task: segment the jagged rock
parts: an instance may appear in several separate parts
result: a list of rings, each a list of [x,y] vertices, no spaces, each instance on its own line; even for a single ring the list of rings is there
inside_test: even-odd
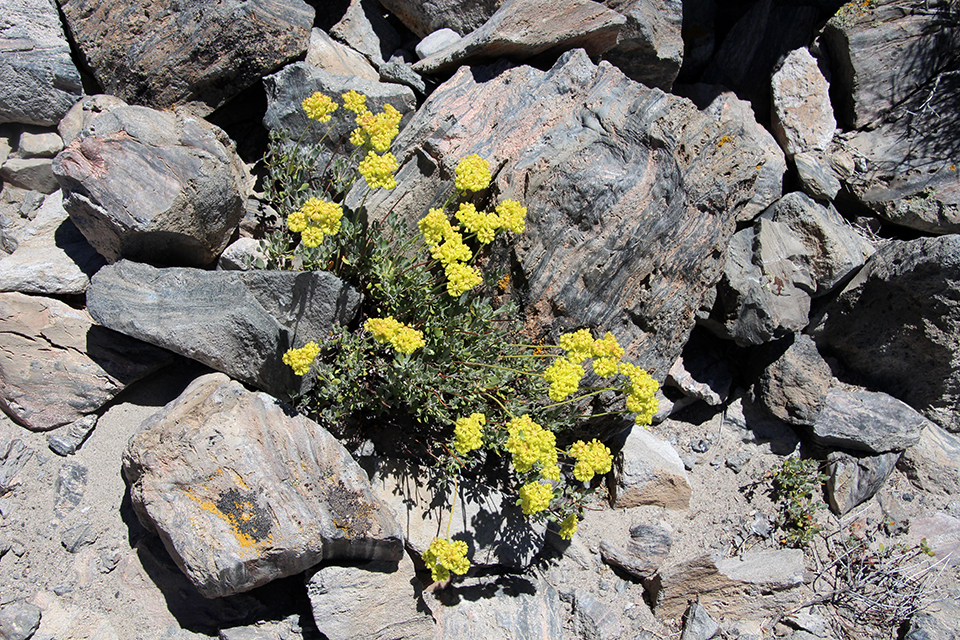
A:
[[[18,438],[9,438],[4,445],[0,445],[0,495],[5,494],[20,482],[18,475],[34,452]]]
[[[103,91],[131,103],[161,109],[184,105],[198,116],[205,116],[254,83],[263,75],[303,55],[306,51],[315,13],[314,9],[302,0],[263,0],[254,4],[236,0],[200,0],[188,11],[176,0],[159,0],[151,3],[105,4],[92,0],[57,0],[76,43]]]
[[[415,569],[412,559],[405,552],[398,563],[371,562],[350,566],[327,565],[307,573],[306,584],[314,619],[320,631],[330,640],[372,640],[390,637],[407,640],[427,640],[433,638],[434,624],[431,616],[424,612],[423,591],[414,575]]]
[[[960,437],[945,431],[936,425],[928,424],[925,429],[921,432],[919,442],[905,451],[898,464],[899,468],[905,472],[913,484],[922,490],[933,493],[960,494]]]
[[[462,37],[454,30],[447,28],[441,28],[431,33],[422,39],[416,46],[415,51],[419,59],[427,58],[460,41]]]
[[[718,561],[707,555],[663,567],[655,577],[645,583],[655,604],[657,615],[668,618],[679,617],[686,609],[688,601],[695,599],[704,604],[721,603],[726,617],[749,610],[753,615],[761,611],[775,610],[791,597],[789,593],[777,598],[777,592],[786,591],[803,584],[805,570],[802,549],[781,549],[762,551],[748,551],[739,556]],[[759,598],[761,592],[767,597]]]
[[[572,600],[573,620],[574,631],[581,640],[617,640],[622,637],[623,629],[616,611],[585,589],[577,589],[573,594]]]
[[[944,513],[937,513],[928,517],[916,518],[910,522],[909,540],[915,544],[925,539],[929,548],[934,554],[934,559],[942,559],[948,567],[960,565],[960,519]]]
[[[795,451],[799,443],[799,438],[796,433],[787,423],[771,416],[747,398],[739,397],[729,404],[726,408],[723,415],[723,425],[736,429],[741,441],[768,445],[772,453],[785,456]]]
[[[198,377],[177,399],[146,420],[131,439],[124,454],[124,474],[130,484],[132,503],[142,524],[158,531],[172,557],[204,596],[217,597],[242,592],[284,576],[296,574],[324,560],[381,560],[395,563],[403,552],[401,530],[387,508],[372,494],[366,475],[337,440],[313,421],[291,412],[274,398],[262,393],[251,393],[221,373]]]
[[[35,134],[25,131],[20,136],[18,147],[18,152],[22,158],[53,158],[63,147],[63,142],[58,134],[52,132]]]
[[[772,131],[789,159],[800,153],[827,149],[834,135],[836,124],[829,95],[829,85],[818,64],[807,48],[800,48],[790,52],[772,76]]]
[[[351,48],[335,41],[320,28],[312,28],[305,63],[322,69],[330,74],[357,77],[376,82],[381,78],[377,71],[363,55]]]
[[[802,190],[814,199],[832,201],[836,198],[842,186],[839,180],[830,169],[823,165],[815,152],[803,152],[796,154],[793,158]]]
[[[606,52],[615,46],[626,19],[621,15],[589,0],[506,0],[498,10],[479,28],[469,33],[458,43],[414,64],[413,70],[423,74],[436,74],[455,69],[460,66],[503,57],[523,59],[550,52],[582,48],[590,55],[597,56]]]
[[[789,345],[778,358],[765,368],[756,385],[756,397],[770,414],[790,424],[809,427],[814,425],[824,407],[828,393],[836,381],[827,363],[820,354],[813,340],[805,334],[796,334]]]
[[[23,188],[46,194],[52,193],[60,187],[52,170],[52,160],[48,158],[21,158],[11,157],[6,160],[0,168],[0,177]]]
[[[682,0],[601,0],[605,6],[625,16],[626,22],[616,45],[604,55],[605,59],[617,66],[629,77],[648,86],[670,91],[680,69],[683,57],[684,45],[681,35],[682,17]]]
[[[197,266],[210,264],[226,245],[242,215],[250,178],[230,139],[218,128],[181,110],[170,113],[135,106],[117,107],[98,116],[54,159],[54,170],[64,192],[64,206],[85,237],[110,263],[123,258],[166,264]]]
[[[717,635],[720,631],[720,627],[699,602],[694,602],[689,607],[684,615],[683,624],[683,628],[680,640],[709,640]]]
[[[41,609],[32,603],[7,603],[0,608],[0,638],[7,640],[29,640],[35,633],[39,627],[41,619]]]
[[[172,359],[171,354],[95,324],[87,312],[76,310],[57,300],[15,293],[0,293],[0,407],[18,422],[32,430],[48,430],[74,421],[99,409],[130,384],[167,365]]]
[[[813,325],[812,334],[819,344],[827,345],[843,364],[861,376],[871,388],[888,393],[912,406],[929,419],[951,432],[960,431],[960,416],[956,411],[960,373],[954,365],[960,316],[960,307],[952,292],[960,286],[960,236],[954,235],[908,241],[891,241],[874,254],[841,293],[824,308]]]
[[[16,250],[7,257],[0,257],[0,291],[15,291],[38,294],[80,294],[87,290],[92,275],[105,264],[104,260],[91,246],[69,218],[62,204],[62,192],[56,191],[45,198],[35,217],[21,232]]]
[[[843,515],[872,497],[880,490],[893,471],[900,456],[899,451],[872,456],[868,455],[853,455],[835,450],[830,455],[827,469],[828,479],[826,483],[826,492],[831,509],[838,515]]]
[[[5,0],[4,13],[0,26],[0,51],[5,51],[0,63],[0,122],[15,122],[39,125],[55,125],[81,96],[82,90],[80,75],[71,58],[70,46],[65,36],[56,7],[50,0]]]
[[[403,24],[419,37],[423,38],[440,29],[449,29],[461,35],[465,35],[481,27],[497,10],[505,0],[437,0],[430,2],[422,2],[418,0],[380,0],[381,5],[400,19]]]
[[[711,340],[717,340],[705,332],[694,330],[681,357],[670,369],[665,384],[680,389],[685,396],[702,400],[712,406],[722,405],[728,398],[733,382],[733,374],[729,363],[718,350]]]
[[[73,105],[58,125],[59,134],[64,144],[69,144],[97,117],[104,112],[120,106],[127,106],[126,102],[117,97],[103,94],[86,96]]]
[[[485,578],[470,578],[457,582],[454,587],[424,593],[425,600],[436,621],[435,640],[457,640],[474,637],[489,640],[530,640],[561,637],[564,617],[557,591],[544,581],[533,582],[517,575]]]
[[[393,53],[400,47],[401,37],[383,15],[376,0],[352,0],[343,17],[330,31],[331,36],[362,54],[377,68],[392,57]]]
[[[929,604],[923,611],[914,612],[903,640],[957,640],[956,630],[960,621],[960,605],[948,599]]]
[[[613,332],[631,357],[661,381],[679,355],[693,325],[695,313],[719,276],[724,251],[740,209],[753,198],[763,152],[749,145],[719,144],[730,129],[699,113],[689,101],[637,84],[606,63],[593,65],[582,50],[564,53],[551,70],[502,66],[463,68],[434,91],[394,143],[400,166],[396,190],[371,194],[365,202],[369,212],[391,211],[413,222],[429,208],[443,203],[451,192],[454,167],[463,156],[476,152],[490,160],[497,173],[491,191],[501,199],[516,198],[528,208],[526,231],[508,247],[512,253],[490,268],[513,271],[514,281],[523,282],[524,311],[531,326],[590,327]],[[355,188],[346,201],[356,207],[364,195]]]
[[[530,523],[516,504],[516,498],[512,498],[493,486],[464,477],[458,484],[455,505],[451,489],[435,471],[401,459],[385,458],[378,461],[371,475],[371,484],[376,495],[393,510],[395,517],[403,526],[405,542],[410,549],[419,554],[426,550],[434,538],[446,536],[449,522],[449,537],[467,542],[472,564],[482,566],[503,566],[519,569],[526,567],[543,548],[547,523]]]
[[[910,406],[884,393],[837,387],[828,391],[823,401],[822,410],[813,425],[812,434],[815,442],[828,447],[837,447],[876,454],[907,449],[918,442],[922,431],[930,422]]]
[[[242,237],[227,247],[218,259],[217,270],[249,270],[254,267],[258,259],[266,263],[267,256],[262,251],[260,241],[252,238]]]
[[[334,323],[346,324],[355,317],[361,296],[329,272],[237,271],[210,271],[182,268],[159,269],[135,262],[122,261],[100,270],[92,280],[87,296],[88,311],[104,326],[201,362],[217,370],[281,397],[298,385],[292,369],[280,361],[286,350],[314,341],[322,343]]]
[[[672,509],[686,509],[689,504],[691,490],[683,463],[676,451],[670,444],[657,438],[647,430],[640,427],[633,427],[627,436],[620,454],[615,459],[614,476],[616,482],[609,482],[615,508],[629,508],[641,505],[657,505]]]
[[[94,413],[78,419],[69,425],[49,434],[47,438],[49,448],[59,455],[66,456],[75,453],[80,447],[96,426],[97,417]]]
[[[79,505],[83,498],[86,489],[88,472],[88,468],[81,464],[73,462],[65,462],[60,468],[53,488],[54,498],[53,511],[60,518],[64,517]]]
[[[623,548],[607,540],[601,541],[599,549],[603,561],[619,568],[639,579],[649,578],[656,572],[667,557],[673,544],[670,528],[660,524],[651,525],[639,524],[630,528],[630,539]]]

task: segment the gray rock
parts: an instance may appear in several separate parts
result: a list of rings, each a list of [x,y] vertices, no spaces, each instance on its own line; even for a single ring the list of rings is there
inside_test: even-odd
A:
[[[793,158],[802,189],[805,193],[817,200],[834,201],[842,186],[839,180],[830,169],[821,162],[816,152],[802,152],[796,154]]]
[[[52,170],[52,160],[48,158],[21,158],[11,157],[6,160],[0,168],[0,177],[23,188],[40,192],[46,194],[52,193],[58,189],[59,185]]]
[[[665,384],[680,389],[686,396],[701,400],[711,406],[721,405],[728,399],[733,382],[733,374],[729,363],[714,343],[717,339],[702,331],[694,331],[684,350],[683,354],[670,369]]]
[[[381,5],[399,18],[402,23],[419,37],[423,38],[440,29],[449,29],[460,35],[465,35],[479,28],[492,17],[505,0],[437,0],[430,2],[423,2],[416,0],[380,0]]]
[[[673,541],[670,529],[660,524],[650,525],[640,524],[630,528],[630,540],[622,547],[608,540],[601,541],[599,548],[601,557],[606,563],[617,567],[639,579],[647,579],[654,575],[668,555],[672,546]]]
[[[401,84],[405,85],[413,89],[420,95],[425,95],[427,91],[426,84],[422,77],[412,69],[412,65],[396,56],[379,67],[380,79],[386,82]]]
[[[603,5],[625,16],[626,22],[616,45],[604,55],[604,59],[617,66],[629,77],[648,86],[670,91],[680,69],[684,51],[684,44],[681,37],[682,15],[682,0],[602,0]]]
[[[87,298],[88,311],[104,326],[203,363],[217,370],[281,397],[300,384],[291,369],[280,361],[286,350],[314,341],[322,343],[334,323],[346,324],[355,317],[361,296],[328,272],[234,271],[208,271],[184,268],[159,269],[131,261],[122,261],[104,268],[92,279]]]
[[[935,559],[943,561],[946,566],[960,566],[960,518],[955,517],[939,512],[927,517],[914,518],[910,524],[910,531],[908,539],[912,544],[918,544],[923,539],[927,540],[927,545],[934,554]],[[956,608],[953,612],[954,620],[956,615]]]
[[[829,94],[829,85],[818,64],[807,48],[799,48],[789,53],[774,73],[771,80],[772,92],[772,131],[789,159],[799,153],[826,150],[833,138],[836,125]]]
[[[812,433],[815,441],[823,446],[844,448],[876,454],[903,450],[913,446],[919,441],[922,430],[932,423],[908,405],[884,393],[841,387],[836,387],[827,391],[822,410],[813,425]]]
[[[740,450],[728,456],[725,461],[725,466],[738,474],[741,473],[746,464],[752,459],[752,455],[747,451]]]
[[[76,553],[85,547],[94,544],[99,536],[99,531],[92,523],[84,521],[80,521],[75,523],[63,531],[61,535],[61,545],[70,553]]]
[[[271,630],[267,630],[261,629],[255,626],[243,626],[219,630],[218,640],[274,640],[278,636]]]
[[[78,506],[82,500],[86,489],[88,470],[86,466],[73,462],[65,462],[60,468],[54,484],[54,498],[53,511],[61,519]]]
[[[82,445],[86,439],[91,434],[97,423],[97,417],[94,413],[83,417],[64,427],[48,435],[47,439],[49,448],[59,455],[66,456],[75,453]]]
[[[441,28],[428,34],[416,46],[415,51],[419,59],[427,58],[460,41],[462,37],[454,30],[447,28]]]
[[[41,619],[41,609],[34,604],[21,602],[21,603],[6,604],[0,607],[0,636],[5,640],[27,640],[33,636],[39,627]]]
[[[364,55],[371,63],[376,68],[391,58],[394,52],[400,47],[401,37],[383,15],[377,0],[352,0],[343,17],[330,31],[331,36]]]
[[[57,300],[14,293],[0,293],[0,408],[18,422],[32,430],[48,430],[74,421],[99,409],[129,385],[170,363],[173,358],[170,353],[95,324],[87,312],[76,310]]]
[[[814,342],[808,335],[796,334],[784,352],[762,372],[756,386],[756,397],[765,409],[774,416],[790,424],[809,427],[815,424],[825,404],[828,393],[836,381],[827,363],[820,354]]]
[[[53,158],[63,147],[63,141],[57,133],[41,133],[35,134],[28,132],[23,132],[20,137],[18,147],[18,152],[21,158]]]
[[[622,638],[623,628],[616,611],[585,589],[577,589],[573,594],[573,600],[572,604],[574,629],[577,637],[583,640],[616,640]]]
[[[218,260],[217,270],[251,270],[255,266],[258,259],[265,263],[267,258],[262,249],[260,241],[247,237],[241,237],[226,248]]]
[[[253,4],[235,0],[216,2],[203,1],[194,11],[184,10],[178,0],[158,0],[147,14],[136,4],[108,6],[93,0],[58,0],[74,40],[103,90],[128,102],[160,109],[186,104],[195,115],[205,116],[254,83],[264,74],[303,55],[306,51],[315,13],[313,8],[301,0],[264,0]]]
[[[326,559],[397,561],[403,552],[402,531],[386,507],[372,494],[366,475],[335,438],[309,419],[293,414],[273,397],[260,393],[251,393],[221,373],[199,377],[175,400],[145,421],[129,442],[122,463],[136,513],[145,526],[158,531],[172,557],[201,593],[212,598],[246,591],[280,577],[296,574]]]
[[[657,505],[672,509],[686,509],[689,504],[691,489],[683,463],[676,451],[670,444],[657,438],[647,430],[640,427],[634,427],[627,436],[621,451],[615,458],[614,467],[615,482],[609,484],[615,508],[629,508],[641,505]]]
[[[7,439],[5,444],[0,445],[0,495],[5,494],[20,482],[18,475],[34,452],[19,438]]]
[[[0,28],[0,49],[6,53],[0,60],[0,122],[15,122],[40,125],[55,125],[81,96],[82,90],[80,75],[71,58],[70,46],[65,36],[55,4],[49,0],[9,0],[4,2],[4,16]]]
[[[958,640],[957,630],[960,623],[960,605],[947,599],[930,605],[921,611],[914,613],[910,620],[904,640]]]
[[[70,144],[93,120],[104,112],[120,106],[127,106],[126,102],[117,97],[103,94],[84,97],[74,104],[59,123],[58,130],[64,144]]]
[[[405,552],[398,563],[369,562],[353,566],[326,565],[308,573],[306,580],[307,592],[318,629],[330,640],[370,640],[386,638],[409,640],[425,640],[434,638],[434,625],[432,617],[426,612],[421,588],[416,578],[413,560]]]
[[[313,27],[305,60],[306,64],[318,67],[331,74],[358,77],[372,81],[378,81],[380,76],[377,71],[363,55],[347,46],[335,41],[321,29]]]
[[[689,607],[684,615],[682,632],[680,640],[709,640],[717,635],[720,631],[720,627],[699,602],[693,602]]]
[[[124,258],[169,265],[200,266],[210,264],[225,247],[243,214],[250,178],[234,147],[233,143],[222,130],[181,110],[171,113],[133,106],[119,106],[99,115],[54,160],[54,171],[64,191],[64,206],[87,240],[110,262]]]
[[[590,55],[599,56],[615,46],[626,19],[621,15],[589,0],[506,0],[494,14],[480,27],[468,34],[458,43],[414,64],[413,70],[423,74],[435,74],[453,70],[462,65],[468,65],[503,57],[523,60],[540,54],[582,48]]]
[[[898,464],[899,468],[904,471],[913,484],[922,490],[934,493],[960,494],[960,436],[947,432],[935,425],[930,424],[921,432],[919,442],[905,451]]]
[[[62,192],[56,191],[44,199],[34,218],[20,233],[16,250],[9,256],[0,258],[0,291],[14,291],[37,294],[82,294],[89,288],[90,277],[105,264],[104,260],[91,246],[70,219],[62,203]]]
[[[828,501],[832,510],[838,515],[843,515],[872,497],[880,490],[893,471],[900,456],[900,452],[891,452],[874,456],[864,455],[853,455],[838,451],[830,453],[827,471],[829,477],[826,483]]]
[[[532,640],[542,638],[560,638],[565,617],[557,591],[544,581],[533,582],[520,576],[502,576],[495,578],[469,578],[450,588],[424,593],[425,600],[436,621],[435,640],[458,640],[475,637],[487,640]]]
[[[960,235],[889,243],[875,253],[841,293],[822,310],[811,331],[819,344],[828,345],[842,363],[863,378],[871,388],[888,393],[912,406],[929,419],[951,432],[960,431],[960,417],[956,412],[960,373],[953,364],[960,321],[960,307],[951,292],[960,287]]]

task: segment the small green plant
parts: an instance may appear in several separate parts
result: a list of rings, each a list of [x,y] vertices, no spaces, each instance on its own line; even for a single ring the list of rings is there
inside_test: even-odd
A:
[[[316,154],[289,145],[289,138],[277,137],[264,163],[267,173],[265,191],[279,210],[286,212],[285,224],[262,241],[263,267],[278,269],[321,269],[331,271],[365,294],[361,319],[356,326],[334,328],[329,336],[310,336],[283,356],[284,363],[313,383],[310,391],[292,398],[297,406],[343,438],[390,426],[416,444],[406,448],[429,458],[455,483],[462,472],[482,472],[492,460],[509,461],[518,504],[529,518],[554,521],[564,539],[574,534],[595,477],[610,472],[613,456],[604,443],[577,441],[558,448],[558,438],[586,414],[593,418],[611,413],[593,410],[592,402],[610,390],[624,395],[625,412],[634,414],[637,424],[649,424],[657,409],[657,384],[644,369],[623,360],[624,350],[610,332],[597,339],[588,328],[561,335],[555,346],[526,338],[515,306],[492,295],[509,287],[510,273],[483,274],[480,268],[488,247],[524,232],[526,208],[509,198],[492,206],[492,179],[489,162],[475,153],[460,160],[453,175],[453,187],[443,206],[427,210],[415,229],[394,215],[372,216],[364,208],[372,189],[394,189],[397,160],[389,151],[401,115],[387,104],[379,115],[369,112],[363,95],[351,91],[343,95],[343,111],[353,112],[356,128],[336,148],[353,145],[345,160],[333,158],[321,165]],[[435,581],[469,570],[465,542],[436,539],[422,556]],[[314,121],[329,123],[341,106],[319,92],[303,101],[303,108]],[[355,210],[343,205],[347,192],[365,187]]]
[[[815,512],[825,506],[821,496],[822,486],[829,476],[820,472],[819,463],[812,459],[786,458],[780,467],[767,472],[765,478],[772,481],[773,497],[779,501],[780,509],[776,522],[777,526],[783,533],[780,543],[794,547],[806,547],[822,529],[815,521]]]

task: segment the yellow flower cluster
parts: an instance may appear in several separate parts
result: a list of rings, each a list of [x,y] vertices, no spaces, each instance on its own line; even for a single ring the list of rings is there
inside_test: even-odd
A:
[[[520,498],[519,503],[522,507],[524,515],[531,515],[547,509],[553,497],[553,490],[551,485],[536,481],[527,484],[520,488],[519,493]]]
[[[544,379],[551,384],[547,393],[554,402],[561,402],[577,390],[584,373],[583,367],[563,357],[558,357],[544,372]]]
[[[508,438],[504,446],[507,451],[513,455],[513,463],[517,472],[524,473],[532,470],[535,464],[540,464],[540,474],[545,478],[558,481],[560,477],[555,435],[551,432],[544,429],[527,415],[523,415],[518,418],[511,419],[507,424]]]
[[[379,157],[372,149],[367,155],[366,158],[359,163],[358,168],[359,173],[363,176],[367,184],[371,188],[381,187],[388,190],[395,188],[397,184],[393,174],[397,169],[398,166],[397,161],[393,154],[388,152]]]
[[[484,414],[480,413],[474,413],[467,417],[458,419],[455,424],[454,437],[454,447],[462,456],[481,447],[483,443],[482,432],[482,427],[486,422],[486,418]]]
[[[620,364],[620,373],[627,377],[628,381],[624,389],[627,410],[636,414],[635,422],[639,425],[648,425],[652,423],[652,419],[658,410],[658,401],[655,395],[660,385],[649,375],[647,371],[630,363],[625,362]]]
[[[302,107],[309,118],[324,123],[330,121],[331,115],[339,106],[329,97],[320,92],[316,92],[302,101]]]
[[[468,191],[475,192],[480,191],[488,187],[491,181],[491,176],[489,164],[485,159],[476,154],[471,154],[460,160],[455,170],[455,186],[458,191],[464,192]]]
[[[426,565],[431,571],[431,577],[434,582],[449,580],[451,571],[459,576],[464,574],[470,569],[470,563],[466,556],[468,549],[466,542],[461,540],[449,541],[435,538],[426,551],[422,554],[422,558]]]
[[[370,331],[376,341],[382,343],[389,343],[398,353],[410,354],[426,344],[421,332],[395,320],[391,315],[385,318],[370,318],[363,325],[366,330]]]
[[[399,134],[399,124],[403,115],[390,104],[385,104],[382,112],[375,115],[365,108],[365,96],[362,106],[359,99],[351,97],[350,104],[350,110],[357,113],[355,120],[358,127],[351,132],[350,142],[356,146],[361,146],[382,153],[388,150],[392,141]],[[343,94],[346,102],[347,95]]]
[[[451,235],[456,231],[445,214],[442,209],[431,208],[426,216],[418,221],[418,226],[425,240],[428,245],[438,245]]]
[[[475,206],[469,203],[461,203],[459,209],[455,215],[459,222],[470,232],[476,234],[477,240],[482,244],[488,244],[494,240],[497,230],[501,225],[500,217],[495,213],[478,212]]]
[[[340,231],[343,212],[342,207],[335,203],[313,198],[309,198],[300,209],[290,214],[287,218],[287,225],[289,230],[296,233],[301,233],[301,238],[304,245],[310,247],[316,247],[323,242],[325,235],[333,235]]]
[[[570,448],[569,455],[577,460],[573,472],[575,478],[582,482],[588,482],[597,474],[607,474],[612,468],[612,455],[608,447],[594,438],[589,444],[582,441],[575,442]]]
[[[418,221],[418,226],[431,252],[431,256],[443,265],[447,282],[447,291],[450,296],[457,297],[482,282],[479,271],[465,263],[473,258],[473,253],[464,242],[458,227],[454,227],[441,209],[430,209],[428,215]]]
[[[315,342],[311,341],[299,349],[290,349],[282,356],[282,362],[291,367],[296,375],[302,376],[307,374],[314,360],[319,353],[320,349],[319,345]]]
[[[500,226],[518,234],[523,233],[525,228],[526,207],[521,206],[519,202],[515,200],[505,200],[496,206],[495,210],[500,220]]]
[[[593,356],[593,350],[594,340],[589,330],[582,329],[575,332],[561,335],[559,339],[559,345],[563,350],[567,352],[567,358],[570,362],[578,364]]]
[[[366,104],[366,96],[353,90],[351,90],[346,93],[342,94],[343,104],[345,109],[359,115],[367,111]]]
[[[561,522],[559,534],[562,539],[567,540],[571,539],[578,527],[578,518],[576,514],[571,514]]]
[[[447,279],[447,293],[452,297],[457,298],[477,285],[482,284],[482,279],[477,270],[471,266],[458,262],[453,262],[445,266],[445,275]]]

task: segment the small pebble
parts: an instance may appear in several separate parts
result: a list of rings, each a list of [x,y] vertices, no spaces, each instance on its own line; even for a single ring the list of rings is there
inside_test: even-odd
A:
[[[704,453],[709,450],[711,444],[709,440],[701,439],[691,444],[691,448],[694,452],[699,453]]]

